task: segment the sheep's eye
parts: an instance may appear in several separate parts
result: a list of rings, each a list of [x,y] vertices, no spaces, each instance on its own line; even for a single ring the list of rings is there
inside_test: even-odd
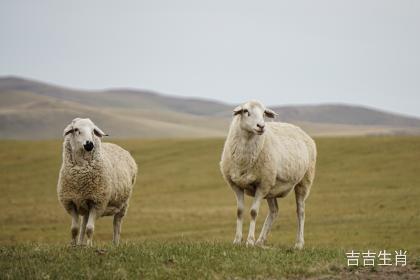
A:
[[[76,132],[78,132],[80,131],[76,128],[75,127],[74,132],[78,133]]]
[[[248,115],[249,117],[250,115],[250,114],[248,110],[246,109],[244,109],[243,112],[244,113]]]

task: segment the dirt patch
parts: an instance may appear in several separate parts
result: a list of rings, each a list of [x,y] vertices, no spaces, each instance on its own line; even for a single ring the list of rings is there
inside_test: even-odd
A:
[[[378,266],[370,268],[360,267],[356,269],[352,269],[346,268],[342,270],[336,274],[332,275],[326,275],[318,276],[314,278],[308,278],[311,279],[384,279],[388,280],[401,279],[409,279],[407,280],[416,279],[420,279],[420,270],[414,265],[408,265],[403,267],[398,266],[398,267],[393,266],[391,267],[378,267]]]

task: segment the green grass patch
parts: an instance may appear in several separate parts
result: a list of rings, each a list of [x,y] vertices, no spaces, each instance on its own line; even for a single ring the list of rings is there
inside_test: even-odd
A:
[[[300,252],[285,248],[275,248],[265,249],[240,247],[225,243],[197,242],[159,242],[127,243],[117,247],[106,245],[93,248],[82,247],[72,247],[60,245],[19,245],[3,247],[0,250],[2,278],[9,279],[80,279],[84,278],[97,279],[224,279],[231,277],[244,278],[273,278],[299,276],[311,276],[330,273],[340,254],[338,250],[324,249],[307,249]]]

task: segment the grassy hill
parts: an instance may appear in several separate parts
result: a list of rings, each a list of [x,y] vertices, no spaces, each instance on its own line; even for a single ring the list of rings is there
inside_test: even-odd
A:
[[[219,137],[225,135],[231,118],[231,111],[234,105],[209,100],[171,96],[143,90],[125,89],[98,90],[94,91],[70,89],[44,83],[16,77],[0,77],[0,139],[55,139],[60,138],[63,128],[75,117],[89,117],[116,138],[162,138]],[[331,104],[330,105],[296,106],[282,106],[273,108],[280,114],[278,120],[294,123],[301,126],[312,135],[356,135],[379,134],[420,134],[420,120],[363,107]]]
[[[220,136],[224,135],[229,123],[228,119],[204,117],[169,111],[154,111],[153,107],[148,109],[131,109],[115,107],[97,107],[66,100],[52,98],[31,92],[18,91],[4,93],[0,92],[0,138],[13,139],[30,139],[61,138],[63,129],[74,117],[88,117],[105,130],[117,138],[142,136],[143,138],[170,137],[199,137]]]
[[[112,221],[109,217],[99,220],[95,229],[96,248],[68,248],[70,218],[59,205],[56,195],[56,183],[61,160],[61,141],[0,141],[0,206],[0,271],[17,279],[30,275],[55,278],[59,275],[70,277],[99,277],[104,274],[109,277],[185,278],[272,277],[297,275],[319,277],[325,274],[337,274],[346,277],[358,277],[363,269],[347,270],[344,252],[352,251],[407,250],[409,266],[402,269],[377,267],[367,272],[370,278],[395,278],[405,275],[409,279],[416,279],[420,270],[420,212],[418,206],[420,199],[419,161],[420,157],[420,137],[387,137],[316,138],[319,154],[316,180],[307,203],[305,232],[306,248],[302,253],[290,249],[294,243],[296,224],[295,204],[293,194],[279,201],[280,213],[269,239],[270,250],[237,248],[230,245],[234,235],[235,219],[235,198],[221,178],[218,166],[223,140],[219,139],[186,140],[123,140],[115,141],[132,153],[139,165],[139,178],[132,197],[128,214],[123,224],[122,240],[129,243],[117,249],[109,245],[112,237]],[[263,203],[257,229],[259,231],[268,207]],[[244,231],[250,218],[246,215]]]

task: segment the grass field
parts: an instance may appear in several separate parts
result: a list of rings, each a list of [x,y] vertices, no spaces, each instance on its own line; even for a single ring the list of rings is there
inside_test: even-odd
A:
[[[112,235],[112,221],[109,217],[99,220],[95,229],[96,246],[92,249],[68,247],[70,219],[58,203],[56,195],[56,185],[61,159],[61,141],[0,141],[0,278],[62,278],[84,276],[88,278],[181,278],[278,277],[318,277],[322,275],[361,275],[347,269],[345,252],[352,251],[407,250],[408,267],[392,271],[376,268],[365,273],[371,278],[382,275],[416,277],[420,271],[420,137],[358,137],[354,138],[316,138],[319,154],[316,180],[306,206],[305,249],[300,253],[292,250],[296,228],[296,218],[293,194],[279,201],[280,213],[269,239],[270,249],[235,247],[229,244],[233,240],[236,208],[234,195],[222,180],[218,167],[223,141],[219,139],[189,140],[130,140],[117,142],[132,153],[139,165],[139,175],[127,216],[123,223],[122,240],[127,243],[117,248],[110,246]],[[264,203],[260,216],[257,230],[261,228],[267,208]]]

